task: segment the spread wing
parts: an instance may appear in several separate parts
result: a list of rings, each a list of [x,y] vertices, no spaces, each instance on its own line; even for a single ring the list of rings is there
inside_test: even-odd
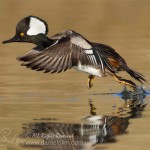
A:
[[[23,61],[22,65],[26,66],[34,70],[41,71],[50,72],[52,73],[66,71],[66,70],[78,65],[80,63],[83,65],[87,65],[96,66],[98,67],[103,66],[102,62],[98,63],[97,62],[95,56],[94,56],[91,44],[83,37],[79,34],[71,30],[67,30],[63,32],[55,35],[54,36],[50,38],[55,41],[52,45],[43,50],[39,51],[37,47],[18,58],[18,60]]]

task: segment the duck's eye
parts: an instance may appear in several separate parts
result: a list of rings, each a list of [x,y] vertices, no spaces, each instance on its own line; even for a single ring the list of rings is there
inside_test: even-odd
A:
[[[22,33],[21,31],[20,36],[23,37],[24,35],[23,31]]]

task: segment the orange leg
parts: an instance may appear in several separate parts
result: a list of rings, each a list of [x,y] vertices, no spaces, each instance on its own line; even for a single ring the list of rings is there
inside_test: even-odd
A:
[[[96,76],[90,75],[88,77],[88,83],[87,84],[88,88],[91,88],[93,85],[94,77]]]
[[[118,76],[114,73],[112,73],[111,76],[113,76],[114,79],[118,82],[124,85],[126,85],[133,88],[134,89],[138,86],[133,82],[129,80],[124,79]]]

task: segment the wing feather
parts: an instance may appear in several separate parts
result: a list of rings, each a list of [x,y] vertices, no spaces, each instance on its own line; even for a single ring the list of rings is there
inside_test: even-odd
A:
[[[23,65],[27,67],[33,69],[31,70],[44,71],[45,73],[50,72],[52,73],[56,72],[60,72],[68,70],[66,69],[70,69],[74,66],[76,66],[80,63],[79,62],[83,65],[98,65],[97,63],[94,55],[91,55],[91,56],[86,53],[86,50],[90,50],[91,53],[93,51],[90,42],[89,42],[83,37],[79,34],[73,31],[69,30],[68,30],[64,32],[56,35],[52,37],[52,40],[54,40],[57,42],[53,42],[54,44],[42,50],[40,50],[36,47],[35,49],[31,50],[20,57],[18,59],[21,61],[23,61]]]

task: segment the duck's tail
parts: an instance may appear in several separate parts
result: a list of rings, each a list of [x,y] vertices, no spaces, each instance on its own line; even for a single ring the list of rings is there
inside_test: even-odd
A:
[[[135,79],[141,83],[143,83],[143,81],[146,82],[147,82],[147,81],[142,74],[133,70],[129,68],[125,71],[129,74],[130,74],[131,77]]]

